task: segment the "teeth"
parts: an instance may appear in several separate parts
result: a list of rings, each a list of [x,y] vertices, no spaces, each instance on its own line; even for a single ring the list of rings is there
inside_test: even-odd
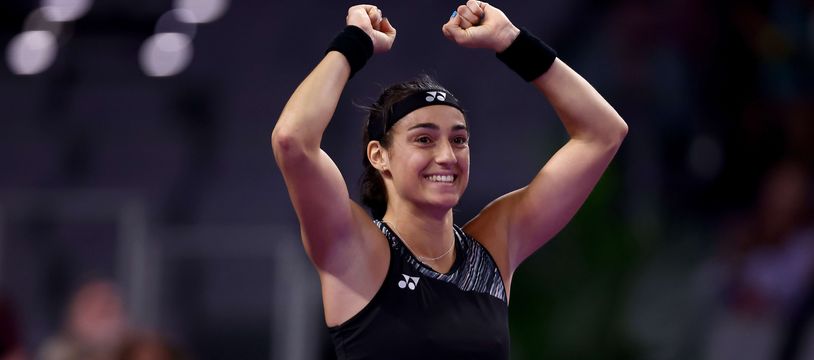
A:
[[[455,176],[451,175],[429,175],[431,176],[426,176],[425,179],[426,179],[433,182],[440,182],[449,183],[453,182]]]

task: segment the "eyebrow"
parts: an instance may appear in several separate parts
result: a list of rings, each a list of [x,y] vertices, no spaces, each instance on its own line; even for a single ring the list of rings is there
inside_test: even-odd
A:
[[[433,123],[420,123],[408,128],[408,131],[413,130],[418,128],[422,128],[436,130],[440,130],[439,126]],[[454,131],[463,130],[468,132],[468,129],[466,125],[458,124],[452,127],[453,132]]]

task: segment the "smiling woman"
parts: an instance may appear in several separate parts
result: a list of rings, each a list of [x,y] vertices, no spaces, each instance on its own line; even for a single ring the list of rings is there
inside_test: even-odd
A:
[[[508,305],[512,276],[518,265],[562,229],[583,203],[620,146],[628,127],[611,106],[580,76],[557,58],[553,50],[526,31],[515,27],[501,10],[477,0],[459,6],[442,29],[445,36],[462,47],[489,49],[545,96],[555,109],[571,138],[542,168],[529,185],[496,199],[463,227],[454,225],[452,210],[465,191],[469,178],[469,134],[466,119],[457,98],[447,89],[426,76],[387,88],[369,109],[364,144],[362,203],[370,208],[370,214],[349,198],[348,189],[338,168],[319,145],[346,83],[373,54],[390,50],[397,31],[376,6],[359,5],[349,8],[346,27],[332,42],[324,58],[292,94],[272,132],[272,146],[300,223],[303,244],[320,277],[325,317],[339,359],[509,359]]]
[[[414,161],[431,161],[427,157],[442,155],[440,162],[435,168],[423,169],[420,173],[424,180],[436,183],[455,183],[463,193],[468,181],[469,152],[468,147],[468,132],[465,119],[457,100],[449,91],[428,76],[424,75],[418,79],[394,85],[384,91],[379,98],[369,109],[369,113],[363,136],[365,148],[363,156],[363,165],[365,170],[362,180],[362,201],[371,211],[374,218],[383,219],[388,205],[388,192],[396,190],[392,187],[402,182],[394,182],[393,174],[401,174],[402,166],[389,164],[393,155],[414,155]],[[408,159],[395,158],[395,162],[402,162]]]

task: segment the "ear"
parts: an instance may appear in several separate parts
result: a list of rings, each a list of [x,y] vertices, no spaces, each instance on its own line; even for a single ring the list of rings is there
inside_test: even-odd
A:
[[[369,142],[367,148],[367,156],[369,161],[373,167],[382,172],[389,172],[389,158],[386,150],[379,141],[374,140]]]

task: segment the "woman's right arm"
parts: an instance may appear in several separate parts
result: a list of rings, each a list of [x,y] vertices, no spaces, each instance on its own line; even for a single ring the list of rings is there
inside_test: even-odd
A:
[[[336,258],[335,253],[339,249],[353,251],[347,247],[349,239],[358,238],[361,221],[367,221],[367,213],[350,199],[346,184],[336,165],[320,147],[322,136],[336,108],[338,100],[351,72],[350,64],[342,53],[330,50],[316,67],[295,90],[283,110],[272,133],[271,140],[276,161],[283,174],[293,206],[299,219],[305,249],[314,264],[319,268],[330,265],[329,260]],[[376,7],[369,5],[357,5],[348,10],[347,24],[361,28],[372,39],[375,53],[385,52],[392,46],[395,35],[395,30]]]

